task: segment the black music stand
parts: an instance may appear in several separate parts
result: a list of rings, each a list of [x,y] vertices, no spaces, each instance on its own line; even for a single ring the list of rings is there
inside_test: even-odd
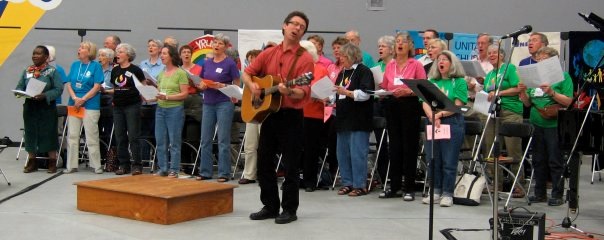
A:
[[[457,113],[461,113],[460,107],[455,105],[456,104],[445,96],[437,86],[430,82],[425,80],[415,80],[403,79],[403,82],[419,97],[425,102],[429,104],[432,110],[432,119],[434,119],[436,109],[444,110]],[[434,205],[434,181],[430,179],[430,189],[429,196],[430,200],[429,213],[429,239],[432,240],[433,238]],[[430,170],[433,175],[434,171],[434,143],[431,146],[431,158],[428,164],[430,165]],[[431,128],[433,139],[434,142],[435,130],[435,127],[433,123]]]
[[[0,173],[4,178],[9,186],[11,185],[11,184],[7,177],[5,172],[0,168]],[[2,153],[8,146],[6,145],[0,145],[0,153]]]

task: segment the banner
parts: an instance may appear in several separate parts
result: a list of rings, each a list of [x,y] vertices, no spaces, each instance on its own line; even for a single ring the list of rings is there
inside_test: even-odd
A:
[[[7,1],[0,1],[0,67],[1,67],[10,54],[14,51],[24,38],[43,15],[45,11],[53,9],[59,6],[62,0],[31,0],[27,1],[23,0],[9,0]]]
[[[514,65],[518,66],[519,62],[523,59],[530,56],[528,48],[528,43],[530,34],[523,34],[518,37],[518,44],[514,50],[512,57],[510,61]],[[566,58],[560,50],[561,49],[561,45],[560,32],[540,32],[547,36],[549,44],[548,46],[553,48],[557,50],[560,54],[560,58],[563,62]],[[508,43],[508,46],[511,46],[511,38]],[[567,70],[566,69],[566,64],[563,64],[563,69]]]
[[[207,58],[209,54],[213,52],[212,46],[211,45],[214,39],[214,36],[212,35],[207,34],[207,35],[202,36],[195,39],[189,42],[188,45],[193,49],[191,58],[192,62],[198,65],[203,66],[204,66],[205,59]]]
[[[582,85],[585,80],[592,81],[594,85],[602,87],[604,85],[603,76],[603,68],[604,62],[597,65],[604,54],[604,38],[600,32],[570,32],[569,35],[570,42],[569,49],[569,73],[573,79],[575,86]]]
[[[239,29],[238,32],[238,48],[241,62],[243,66],[242,70],[250,64],[247,62],[246,55],[248,51],[256,49],[261,50],[265,47],[268,42],[273,42],[279,44],[283,40],[283,36],[281,30],[253,30]]]
[[[454,53],[460,60],[470,60],[478,56],[475,50],[477,45],[476,44],[478,34],[458,33],[453,33],[453,39],[450,41],[449,46],[450,51]]]

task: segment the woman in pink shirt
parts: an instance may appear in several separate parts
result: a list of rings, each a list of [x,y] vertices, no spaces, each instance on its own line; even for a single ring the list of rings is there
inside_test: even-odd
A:
[[[385,102],[387,125],[389,137],[389,146],[397,146],[389,149],[390,157],[389,165],[391,184],[390,189],[383,192],[379,197],[382,198],[390,198],[403,196],[404,201],[413,201],[415,198],[415,180],[417,155],[419,147],[421,108],[418,98],[404,83],[402,79],[426,79],[426,74],[422,64],[414,59],[414,44],[409,34],[405,32],[397,33],[395,44],[395,58],[387,64],[384,74],[383,81],[380,86],[384,89],[393,93]],[[403,173],[405,178],[404,187],[401,186]]]

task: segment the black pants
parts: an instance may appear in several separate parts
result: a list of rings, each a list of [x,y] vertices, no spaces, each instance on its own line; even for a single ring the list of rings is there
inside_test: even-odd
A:
[[[308,188],[311,187],[315,187],[317,182],[317,172],[319,164],[318,163],[319,158],[324,156],[328,138],[328,126],[324,124],[323,119],[308,118],[304,117],[304,138],[303,171],[304,187]],[[331,154],[335,154],[335,152]]]
[[[386,113],[389,141],[390,146],[394,146],[389,149],[390,159],[390,168],[391,190],[396,191],[401,190],[402,176],[404,174],[404,192],[415,192],[415,180],[417,168],[417,157],[419,146],[419,139],[421,112],[421,107],[417,97],[403,97],[401,98],[392,98],[387,101],[386,106]]]
[[[303,110],[285,109],[281,110],[268,116],[262,125],[260,132],[258,154],[258,179],[261,190],[260,198],[263,205],[271,211],[277,212],[281,206],[283,210],[295,214],[299,204],[299,169],[301,160],[303,143]],[[282,202],[280,203],[276,174],[275,170],[276,166],[273,160],[276,153],[282,153],[282,164],[285,169],[285,179],[283,186]]]

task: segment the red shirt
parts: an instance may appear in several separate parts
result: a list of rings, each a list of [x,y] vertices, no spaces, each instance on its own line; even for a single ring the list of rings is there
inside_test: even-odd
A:
[[[245,70],[246,73],[252,76],[272,75],[281,77],[282,79],[291,80],[305,73],[314,71],[314,65],[312,57],[306,50],[298,59],[290,78],[286,77],[295,59],[297,50],[302,46],[298,44],[291,49],[283,50],[283,42],[281,44],[261,52],[258,56]],[[295,86],[294,88],[300,89],[304,91],[305,95],[304,99],[292,99],[287,96],[282,96],[282,101],[281,108],[302,109],[305,104],[310,98],[310,86]]]
[[[321,121],[324,117],[324,104],[322,100],[313,98],[305,105],[303,109],[304,113],[304,117],[310,118],[321,119]],[[320,63],[315,64],[314,73],[313,72],[314,78],[312,82],[311,81],[311,86],[324,77],[328,75],[327,69]]]

